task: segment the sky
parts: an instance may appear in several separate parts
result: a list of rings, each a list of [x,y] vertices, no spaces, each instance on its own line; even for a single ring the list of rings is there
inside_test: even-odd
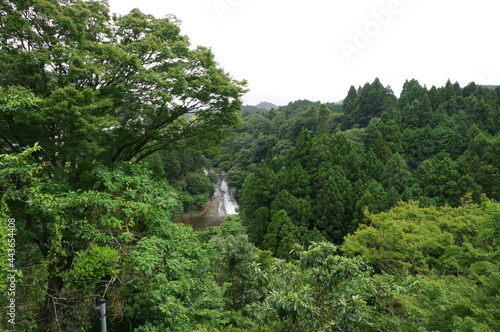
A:
[[[459,0],[239,0],[109,0],[110,12],[126,15],[133,7],[159,18],[174,14],[181,22],[181,33],[188,36],[193,46],[200,45],[211,48],[219,65],[235,79],[248,81],[249,91],[243,97],[244,104],[255,105],[264,100],[281,106],[300,99],[325,102],[337,102],[344,99],[351,85],[357,87],[372,82],[378,77],[384,86],[390,86],[398,97],[405,80],[415,79],[428,87],[445,85],[448,79],[463,86],[473,81],[479,84],[500,85],[500,45],[498,36],[500,21],[500,2],[495,0],[463,1]]]

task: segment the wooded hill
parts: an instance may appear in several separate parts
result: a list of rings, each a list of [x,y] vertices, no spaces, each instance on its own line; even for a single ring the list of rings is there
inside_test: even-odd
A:
[[[223,150],[215,159],[220,166],[229,170],[228,175],[231,184],[239,189],[243,220],[249,223],[250,237],[257,245],[261,245],[275,213],[283,209],[297,226],[306,227],[296,232],[307,238],[308,231],[316,234],[311,237],[317,238],[316,230],[328,240],[341,245],[344,237],[365,222],[364,212],[366,208],[373,213],[387,211],[399,201],[419,201],[421,206],[460,206],[465,197],[479,204],[483,193],[490,199],[500,200],[499,99],[500,89],[495,90],[472,83],[463,88],[448,81],[444,87],[427,89],[414,80],[405,82],[400,98],[396,98],[390,88],[386,88],[377,80],[357,89],[352,86],[342,106],[343,114],[333,113],[328,105],[304,101],[299,101],[270,111],[244,116],[244,125],[234,136],[223,143]],[[271,245],[263,248],[273,249]]]
[[[500,331],[500,203],[500,89],[447,82],[445,86],[425,88],[414,80],[407,81],[399,98],[378,80],[349,90],[342,105],[301,100],[267,110],[241,111],[246,82],[235,80],[216,63],[209,48],[192,47],[173,16],[161,19],[134,10],[123,16],[111,15],[105,1],[30,0],[0,2],[0,283],[1,329],[11,331],[99,331],[98,299],[106,298],[108,331],[256,331]],[[228,171],[228,180],[237,190],[241,207],[240,216],[228,218],[220,227],[197,232],[176,222],[181,214],[200,208],[212,193],[214,179],[202,171],[213,165]]]

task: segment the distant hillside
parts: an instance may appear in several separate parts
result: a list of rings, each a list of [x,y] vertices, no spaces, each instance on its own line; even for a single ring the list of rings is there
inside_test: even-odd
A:
[[[271,110],[273,108],[275,108],[275,110],[278,106],[272,103],[263,101],[265,102],[262,102],[255,106],[260,109]]]
[[[278,108],[278,106],[269,102],[262,102],[255,106],[249,105],[244,106],[242,109],[241,113],[244,114],[248,113],[249,114],[254,114],[258,112],[264,113],[274,108]]]
[[[480,85],[483,87],[492,88],[490,89],[495,89],[499,87],[500,87],[500,85]]]

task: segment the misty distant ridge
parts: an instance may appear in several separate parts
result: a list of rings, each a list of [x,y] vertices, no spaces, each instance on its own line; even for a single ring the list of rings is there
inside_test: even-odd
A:
[[[246,113],[247,111],[250,115],[251,114],[258,112],[264,112],[268,111],[272,109],[277,109],[282,106],[280,106],[272,103],[271,102],[263,101],[256,105],[247,105],[243,106],[241,113]],[[343,101],[343,100],[340,101],[332,103],[326,103],[329,105],[342,105]],[[306,101],[312,103],[310,104],[315,104],[314,102],[308,101]],[[319,103],[321,102],[317,102],[315,103]],[[289,102],[292,103],[294,102]]]
[[[500,85],[480,85],[480,86],[489,88],[494,89],[498,88],[499,86],[500,88]]]
[[[278,106],[272,103],[263,101],[254,106],[252,105],[246,105],[242,107],[241,113],[246,113],[253,114],[259,112],[266,112],[272,109],[276,109],[280,106]]]
[[[256,105],[244,105],[241,111],[241,114],[246,114],[265,113],[272,109],[278,109],[282,107],[287,107],[285,106],[281,106],[274,104],[270,102],[263,101]],[[332,112],[337,113],[341,113],[341,109],[343,101],[344,100],[340,101],[331,103],[322,103],[319,101],[314,102],[309,100],[298,100],[289,103],[288,106],[292,106],[298,103],[299,104],[319,107],[320,104],[325,104]]]
[[[272,109],[277,109],[282,106],[280,106],[267,101],[263,101],[256,105],[247,105],[243,106],[241,113],[246,113],[247,111],[250,115],[251,114],[259,112],[266,112]],[[496,89],[500,87],[500,85],[490,85],[484,84],[478,86],[494,89]],[[330,103],[325,103],[328,105],[341,105],[343,104],[343,100],[341,100],[336,102]]]
[[[264,101],[255,106],[261,109],[270,110],[274,108],[277,108],[278,106],[274,104],[269,102]]]

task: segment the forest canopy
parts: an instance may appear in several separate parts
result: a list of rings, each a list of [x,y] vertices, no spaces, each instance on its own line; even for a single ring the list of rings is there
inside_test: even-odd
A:
[[[179,22],[173,17],[158,19],[135,10],[124,16],[111,15],[104,1],[64,1],[38,0],[34,1],[4,1],[0,6],[0,39],[2,43],[0,57],[2,114],[0,150],[4,153],[20,152],[38,142],[44,149],[43,159],[55,163],[62,167],[84,167],[90,163],[115,163],[120,161],[141,160],[158,151],[190,148],[194,150],[205,150],[225,137],[227,129],[237,124],[245,82],[234,80],[218,66],[210,49],[203,47],[191,47],[188,38],[180,33]]]
[[[135,9],[123,16],[110,14],[106,1],[32,0],[0,3],[0,279],[1,329],[24,331],[99,331],[100,319],[95,307],[99,299],[106,299],[108,329],[116,331],[277,331],[290,332],[347,331],[500,331],[500,88],[447,82],[443,87],[425,87],[414,79],[406,81],[399,97],[378,79],[357,88],[352,86],[341,104],[298,100],[281,107],[266,102],[253,107],[241,105],[247,82],[236,80],[220,66],[209,48],[191,45],[174,16],[159,19]],[[214,169],[223,170],[240,203],[239,215],[227,217],[220,227],[197,232],[178,222],[181,215],[200,210],[217,188]]]

